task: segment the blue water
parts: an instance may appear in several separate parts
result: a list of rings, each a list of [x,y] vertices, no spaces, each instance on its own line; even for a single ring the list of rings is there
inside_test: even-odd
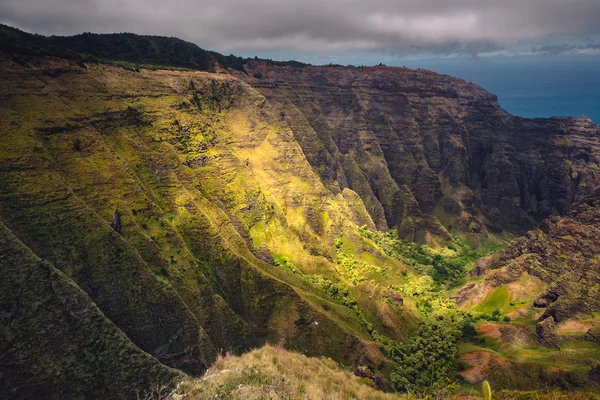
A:
[[[577,116],[584,115],[600,124],[600,57],[587,56],[571,58],[542,58],[534,57],[514,59],[493,59],[477,61],[461,60],[439,60],[406,62],[406,66],[424,68],[459,77],[476,84],[497,95],[500,105],[512,114],[524,117],[549,117],[554,115]]]

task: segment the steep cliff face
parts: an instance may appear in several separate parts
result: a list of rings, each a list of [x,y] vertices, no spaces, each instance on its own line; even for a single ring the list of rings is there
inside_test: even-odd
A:
[[[592,191],[599,181],[600,149],[597,142],[599,128],[586,118],[523,119],[509,115],[498,106],[496,97],[477,86],[458,79],[426,71],[381,67],[275,67],[262,62],[247,64],[249,80],[281,113],[282,119],[287,121],[310,163],[328,189],[335,194],[348,187],[359,194],[378,228],[383,229],[398,225],[403,236],[414,240],[425,230],[447,239],[446,229],[451,228],[460,232],[486,233],[486,228],[521,233],[534,226],[546,216],[565,213],[570,205]]]

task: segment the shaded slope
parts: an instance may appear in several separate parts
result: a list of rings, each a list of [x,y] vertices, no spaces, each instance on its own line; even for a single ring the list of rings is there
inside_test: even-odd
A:
[[[87,295],[70,279],[48,262],[38,258],[13,235],[4,225],[0,223],[0,304],[2,304],[0,346],[0,385],[3,397],[24,399],[39,398],[55,399],[74,398],[102,399],[107,398],[132,398],[155,386],[171,386],[175,381],[184,378],[180,372],[166,367],[134,345],[113,323],[109,321]]]

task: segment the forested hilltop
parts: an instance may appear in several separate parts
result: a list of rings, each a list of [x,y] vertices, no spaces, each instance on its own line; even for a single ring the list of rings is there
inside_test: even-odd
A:
[[[239,57],[232,55],[225,55],[212,51],[205,50],[194,44],[177,38],[151,35],[140,35],[129,33],[99,34],[91,33],[84,33],[73,36],[45,36],[27,33],[12,27],[0,24],[0,50],[6,54],[16,54],[22,56],[50,56],[73,60],[80,63],[89,62],[122,62],[121,66],[133,69],[146,68],[179,68],[203,71],[215,71],[215,64],[228,68],[244,71],[244,64],[256,59]],[[268,60],[272,65],[284,65],[303,66],[307,64],[295,61],[283,62]]]

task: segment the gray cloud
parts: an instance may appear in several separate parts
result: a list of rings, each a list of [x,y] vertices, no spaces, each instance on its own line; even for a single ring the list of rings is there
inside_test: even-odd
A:
[[[533,46],[532,53],[538,53],[544,55],[555,55],[572,52],[580,47],[572,44],[563,43],[561,44],[553,44],[543,45],[539,47]]]
[[[203,47],[224,52],[249,51],[278,51],[331,52],[348,50],[383,51],[399,54],[421,52],[476,54],[527,43],[549,42],[554,38],[597,36],[600,31],[600,1],[596,0],[428,0],[308,0],[300,1],[270,0],[170,0],[0,0],[0,21],[30,31],[46,34],[76,34],[84,31],[99,32],[129,32],[175,36],[194,42]],[[560,40],[543,51],[548,53],[565,51]]]
[[[552,44],[546,44],[539,46],[533,46],[530,53],[533,54],[537,54],[545,56],[553,56],[565,54],[600,54],[600,44],[593,43],[589,43],[581,45],[580,44],[564,43],[554,43]]]

